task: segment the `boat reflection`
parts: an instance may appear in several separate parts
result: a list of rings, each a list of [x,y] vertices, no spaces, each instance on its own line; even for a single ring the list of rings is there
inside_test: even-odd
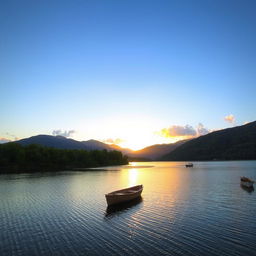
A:
[[[239,186],[248,193],[250,194],[250,193],[254,192],[254,187],[252,186],[253,187],[248,187],[241,185]]]
[[[122,203],[116,205],[108,206],[106,209],[105,217],[108,217],[116,215],[129,209],[134,207],[139,204],[143,201],[142,197],[141,196],[131,201]]]

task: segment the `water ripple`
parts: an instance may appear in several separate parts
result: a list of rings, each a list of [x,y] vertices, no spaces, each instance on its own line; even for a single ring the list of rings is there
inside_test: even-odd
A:
[[[194,256],[200,255],[256,255],[255,248],[256,226],[255,212],[256,208],[256,193],[242,189],[239,184],[239,177],[246,175],[255,179],[256,161],[251,162],[228,162],[196,163],[194,169],[187,170],[182,163],[153,163],[149,165],[140,162],[136,169],[118,167],[116,171],[106,171],[66,172],[55,175],[7,175],[0,177],[0,250],[1,256],[14,255],[122,255],[188,255]],[[104,194],[122,187],[128,187],[130,181],[145,185],[141,200],[114,207],[107,207]]]

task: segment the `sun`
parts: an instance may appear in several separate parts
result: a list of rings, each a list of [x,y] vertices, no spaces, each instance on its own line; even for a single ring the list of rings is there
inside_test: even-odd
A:
[[[131,130],[129,134],[126,134],[125,138],[120,142],[119,146],[120,146],[123,148],[127,148],[131,149],[135,151],[141,149],[150,145],[153,143],[152,138],[150,138],[150,137],[137,132],[131,132]]]
[[[119,118],[117,123],[117,119],[108,119],[108,124],[103,131],[105,135],[102,134],[102,142],[106,137],[110,138],[108,143],[112,143],[117,145],[123,148],[128,148],[134,151],[136,151],[155,144],[172,143],[172,139],[161,136],[158,131],[160,130],[161,126],[158,121],[147,116],[128,116]]]
[[[139,141],[125,141],[119,144],[122,148],[128,148],[134,151],[141,149],[145,147],[149,146],[149,144],[145,142]]]
[[[125,138],[123,140],[119,145],[120,146],[123,148],[128,148],[134,150],[132,151],[136,151],[142,149],[146,147],[157,143],[157,142],[153,133],[149,133],[149,134],[141,132],[137,132],[131,133],[131,131],[129,135],[128,133]]]

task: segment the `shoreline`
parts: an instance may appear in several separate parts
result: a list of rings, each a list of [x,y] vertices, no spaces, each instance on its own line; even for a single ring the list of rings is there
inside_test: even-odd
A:
[[[35,167],[27,169],[24,167],[25,168],[16,169],[18,168],[13,166],[5,167],[0,167],[0,177],[1,175],[12,174],[19,174],[48,173],[69,172],[76,172],[97,171],[105,171],[109,170],[110,167],[124,166],[128,165],[129,166],[130,163],[136,162],[140,163],[142,162],[135,161],[131,161],[123,164],[99,165],[87,167],[70,167],[66,166],[66,167],[61,166],[45,167]],[[242,159],[244,160],[210,160],[184,161],[159,161],[155,160],[149,161],[144,161],[145,163],[156,162],[180,162],[178,163],[185,162],[183,163],[190,162],[196,163],[205,162],[235,162],[252,161],[256,161],[256,159],[252,159],[246,160]],[[138,166],[134,167],[130,167],[133,168],[144,168],[153,167],[151,166]],[[126,168],[129,169],[128,167]]]

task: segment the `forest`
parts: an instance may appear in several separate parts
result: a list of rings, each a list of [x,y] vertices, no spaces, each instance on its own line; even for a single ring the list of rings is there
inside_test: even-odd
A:
[[[47,171],[51,171],[70,170],[76,168],[87,168],[104,166],[128,164],[128,158],[118,151],[96,150],[89,151],[83,150],[59,149],[49,147],[45,147],[40,145],[34,144],[26,146],[21,145],[16,143],[8,143],[4,144],[0,144],[0,173],[34,172],[38,171],[42,172]]]

